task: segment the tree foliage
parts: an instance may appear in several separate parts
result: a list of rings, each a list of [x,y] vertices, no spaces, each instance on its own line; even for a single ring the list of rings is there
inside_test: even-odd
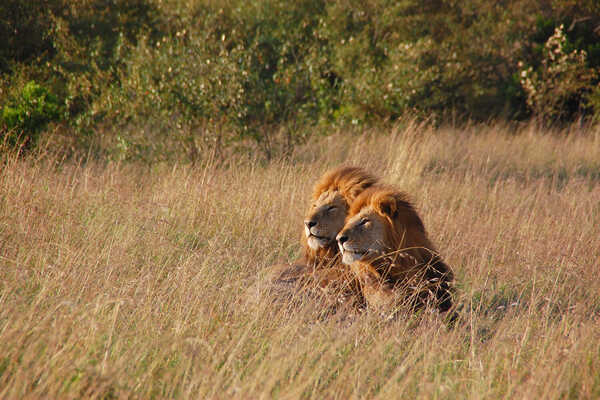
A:
[[[167,156],[184,151],[192,159],[209,149],[233,148],[242,142],[254,143],[269,155],[276,150],[276,141],[283,138],[289,146],[302,139],[305,125],[325,130],[333,125],[370,124],[392,121],[408,114],[443,122],[447,117],[482,120],[493,118],[520,119],[535,117],[548,123],[567,122],[579,118],[600,118],[600,7],[595,0],[504,0],[499,2],[438,0],[337,0],[303,0],[295,2],[276,0],[214,2],[205,0],[85,0],[77,2],[54,0],[24,2],[9,0],[0,5],[0,38],[6,45],[0,49],[0,103],[7,103],[33,79],[54,94],[64,109],[65,128],[78,146],[91,147],[118,158]],[[560,27],[560,44],[553,38]]]

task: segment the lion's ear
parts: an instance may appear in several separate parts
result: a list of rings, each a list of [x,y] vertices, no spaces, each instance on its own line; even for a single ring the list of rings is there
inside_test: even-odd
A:
[[[398,208],[397,202],[394,196],[390,195],[387,195],[379,199],[378,198],[377,206],[382,214],[387,215],[388,217],[393,219],[396,215]]]

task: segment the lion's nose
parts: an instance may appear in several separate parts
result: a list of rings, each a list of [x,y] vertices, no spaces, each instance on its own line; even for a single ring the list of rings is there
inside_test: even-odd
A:
[[[304,222],[308,229],[312,228],[313,227],[317,224],[317,222],[313,220],[306,220],[308,221],[304,221]]]
[[[347,240],[348,242],[348,236],[344,235],[338,235],[337,238],[336,238],[340,245],[344,244]]]

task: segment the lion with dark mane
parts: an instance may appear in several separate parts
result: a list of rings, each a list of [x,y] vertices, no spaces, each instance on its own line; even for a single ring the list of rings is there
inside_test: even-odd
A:
[[[363,191],[351,205],[345,225],[338,234],[337,239],[343,263],[349,266],[359,283],[360,290],[369,307],[381,310],[390,310],[402,304],[418,308],[429,305],[436,307],[440,312],[448,311],[452,306],[452,294],[453,272],[437,253],[427,234],[422,220],[409,200],[407,195],[391,187],[383,186],[376,186]]]

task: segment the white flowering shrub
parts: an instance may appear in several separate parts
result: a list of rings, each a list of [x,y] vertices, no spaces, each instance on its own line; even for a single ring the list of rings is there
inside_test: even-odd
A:
[[[520,62],[520,82],[527,96],[526,101],[528,106],[535,115],[546,121],[562,120],[584,111],[586,98],[592,81],[597,77],[594,69],[588,67],[586,61],[587,55],[585,51],[575,49],[569,52],[567,48],[568,43],[563,24],[555,29],[554,33],[546,42],[543,49],[543,55],[540,66],[535,69],[531,66],[527,66]]]

